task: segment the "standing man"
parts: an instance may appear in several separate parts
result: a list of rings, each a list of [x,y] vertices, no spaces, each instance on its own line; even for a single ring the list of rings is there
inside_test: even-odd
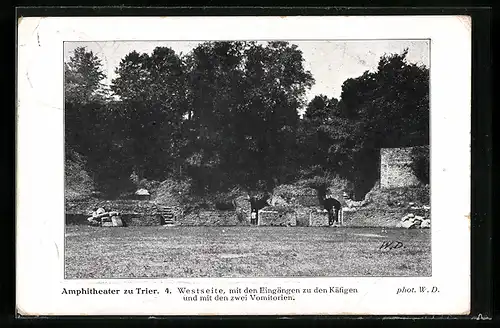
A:
[[[252,209],[251,216],[251,223],[252,225],[256,225],[257,221],[257,213],[255,209]]]

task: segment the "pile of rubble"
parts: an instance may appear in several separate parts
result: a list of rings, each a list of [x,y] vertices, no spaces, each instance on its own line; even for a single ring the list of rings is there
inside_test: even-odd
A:
[[[405,215],[401,220],[398,225],[398,227],[406,228],[407,229],[430,228],[430,219],[426,218],[422,216],[415,215],[410,213],[410,214]]]
[[[106,227],[123,227],[123,223],[120,217],[120,213],[115,211],[106,212],[102,207],[93,212],[92,216],[87,219],[87,220],[91,226]]]

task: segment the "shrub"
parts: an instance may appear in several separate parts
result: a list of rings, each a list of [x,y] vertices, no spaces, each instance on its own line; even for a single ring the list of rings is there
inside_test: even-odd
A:
[[[85,157],[67,147],[66,151],[65,166],[65,195],[66,199],[82,199],[90,197],[95,188],[94,182],[86,169],[86,161]]]
[[[142,188],[147,190],[151,193],[149,194],[155,193],[158,188],[161,184],[161,182],[154,180],[141,179],[137,184],[137,188],[140,189]]]
[[[171,179],[167,179],[159,184],[151,194],[152,196],[152,200],[158,203],[161,203],[175,205],[180,205],[188,195],[190,186],[189,181],[175,180]],[[152,183],[153,188],[155,183]]]

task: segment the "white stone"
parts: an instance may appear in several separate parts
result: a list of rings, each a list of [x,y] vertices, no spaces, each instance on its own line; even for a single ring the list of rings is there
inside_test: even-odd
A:
[[[430,220],[427,219],[423,221],[422,222],[420,226],[420,228],[430,228],[431,222],[430,224]]]
[[[112,221],[110,217],[108,216],[103,217],[101,218],[101,222],[110,222]]]
[[[402,216],[404,217],[400,220],[403,221],[409,220],[414,218],[416,216],[412,213],[408,213],[410,214],[406,214],[405,216]]]
[[[112,224],[115,227],[122,227],[123,225],[123,223],[120,217],[118,216],[114,216],[111,218]]]
[[[135,195],[142,196],[149,196],[150,194],[147,189],[142,188],[140,189],[138,189],[135,193]]]
[[[401,223],[401,227],[408,229],[415,228],[416,223],[408,220],[409,221],[405,221]]]

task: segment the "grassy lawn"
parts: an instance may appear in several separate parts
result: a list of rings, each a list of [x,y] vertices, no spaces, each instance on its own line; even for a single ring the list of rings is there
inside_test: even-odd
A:
[[[76,278],[81,279],[198,277],[305,277],[328,276],[431,276],[431,249],[430,230],[417,230],[365,228],[265,227],[144,227],[102,228],[72,225],[66,227],[65,263],[65,275],[67,279]],[[383,241],[402,241],[403,247],[390,250],[379,249]]]

